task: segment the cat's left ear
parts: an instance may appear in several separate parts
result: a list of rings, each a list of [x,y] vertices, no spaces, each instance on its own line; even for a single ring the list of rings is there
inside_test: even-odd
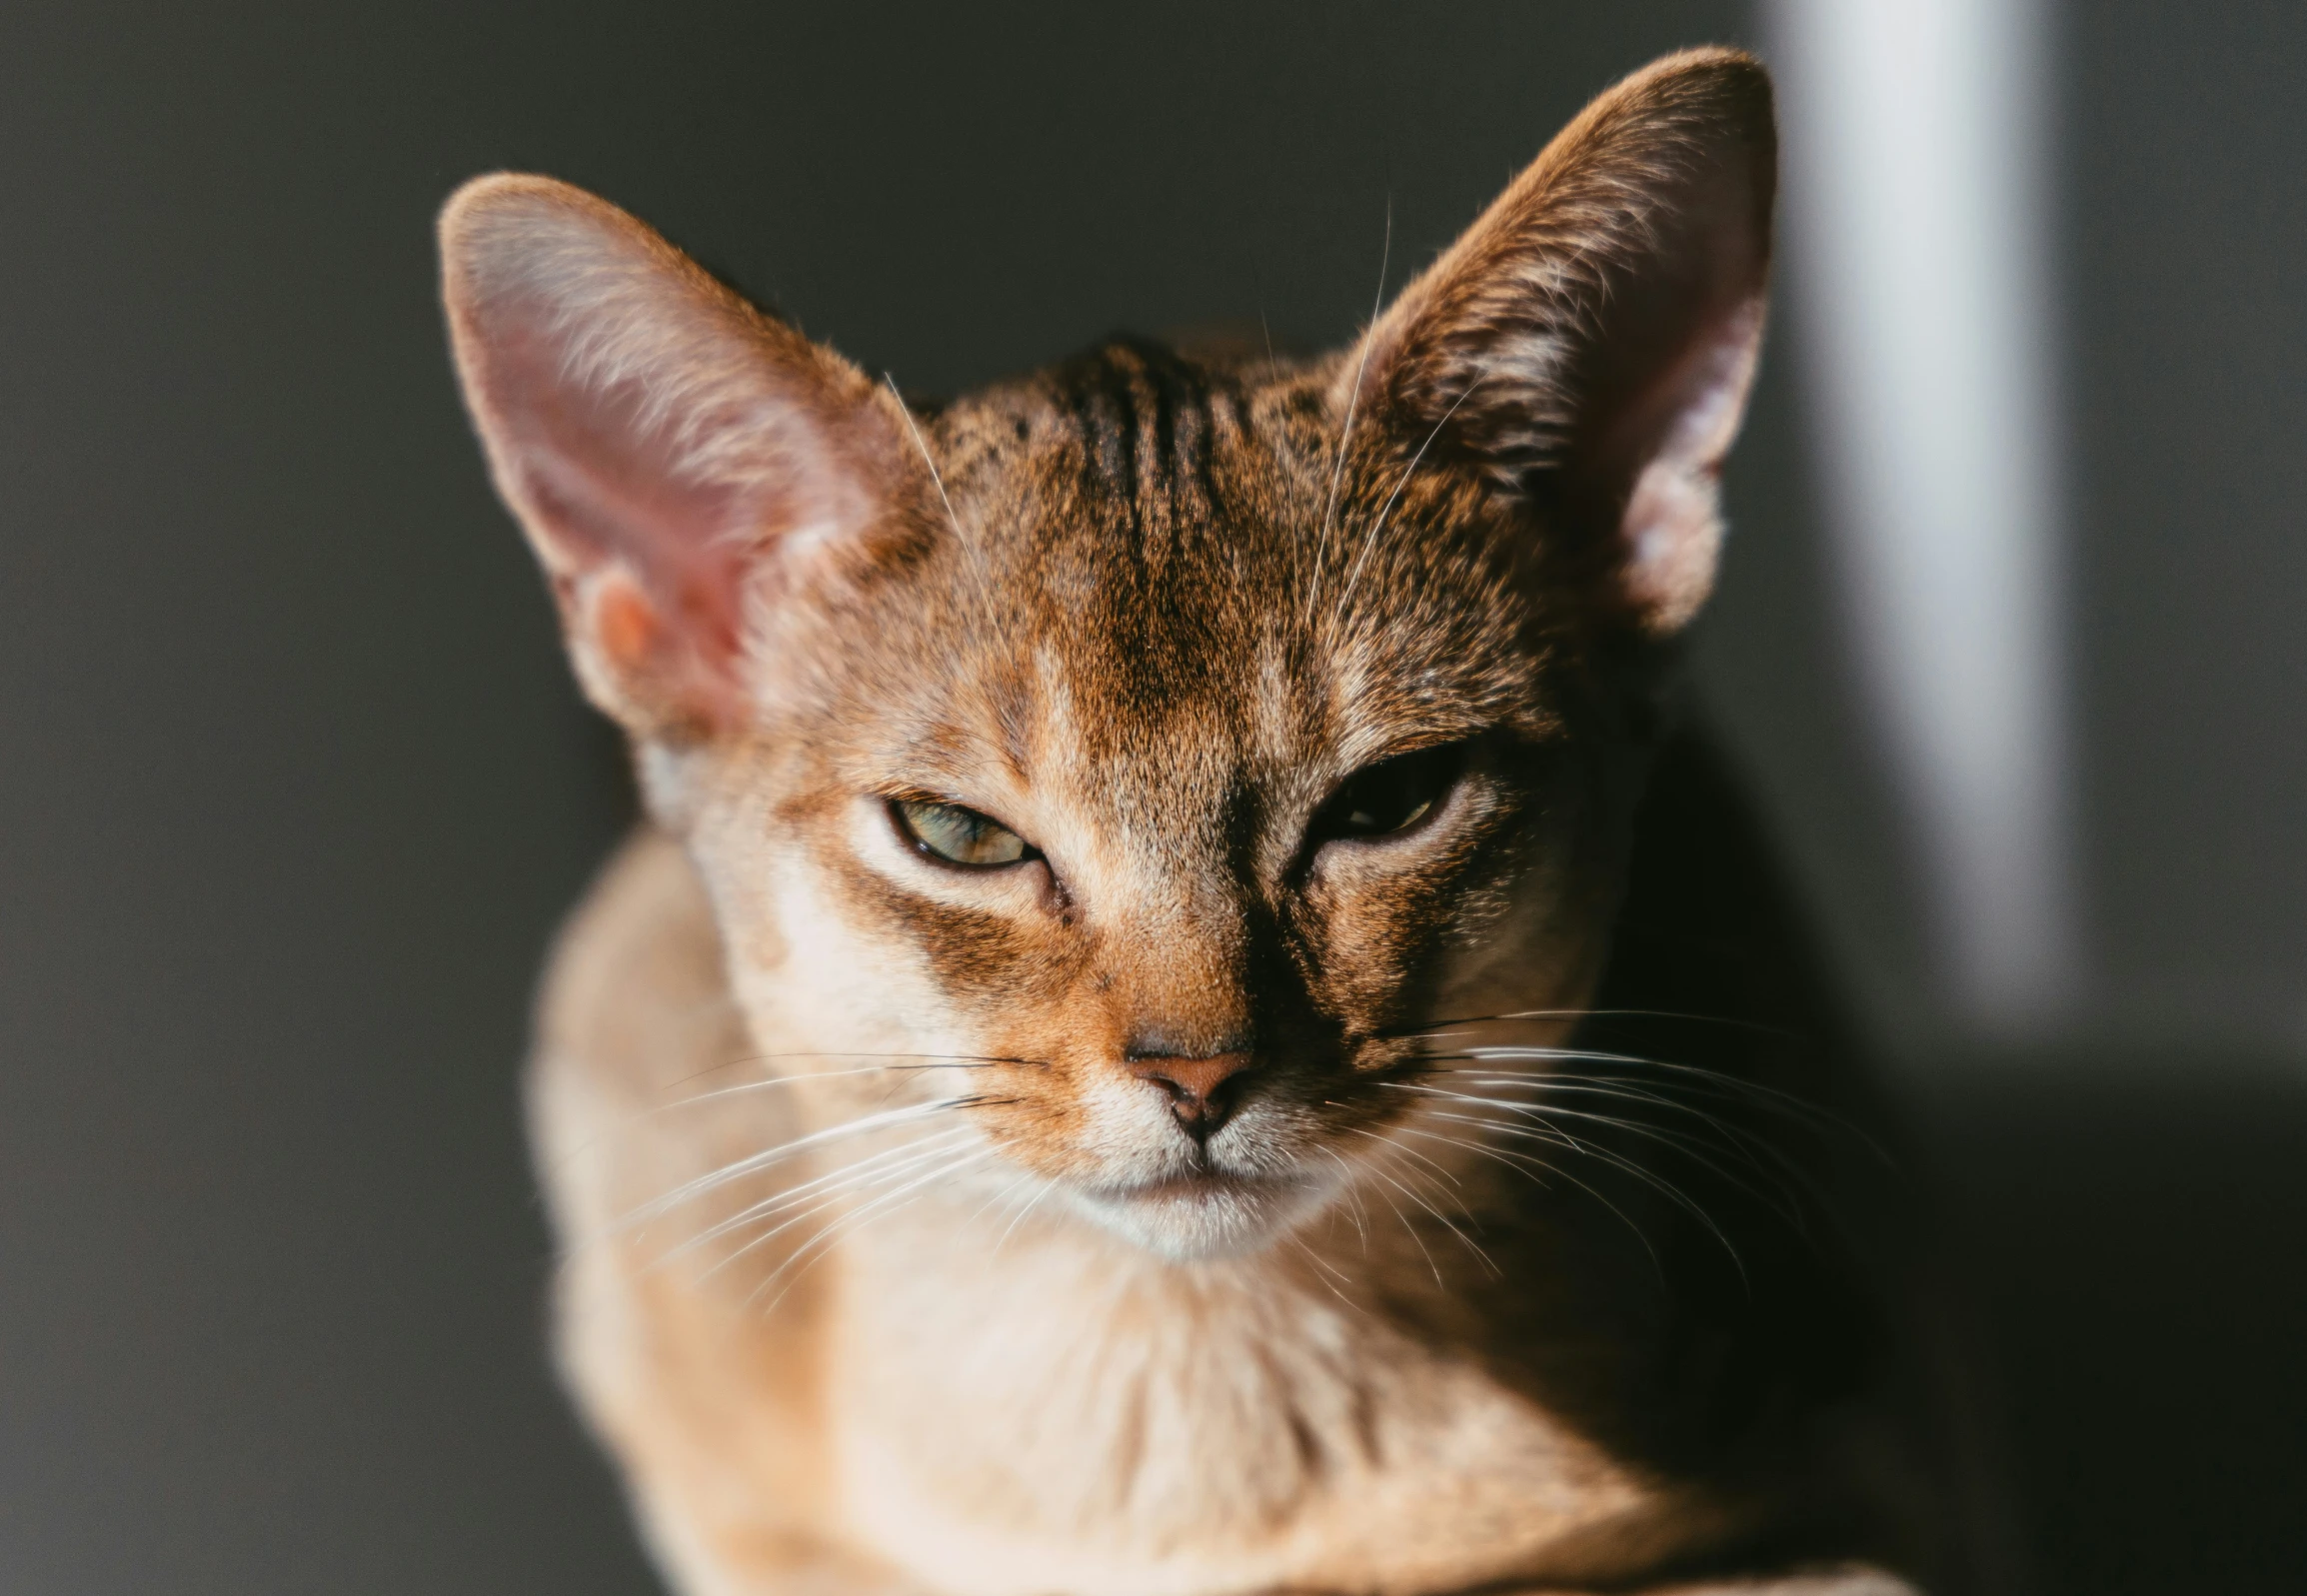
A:
[[[1665,59],[1628,78],[1593,102],[1434,265],[1410,284],[1341,365],[1334,409],[1356,405],[1408,450],[1430,443],[1434,458],[1459,460],[1511,495],[1546,501],[1546,558],[1600,584],[1604,599],[1647,636],[1674,633],[1696,613],[1712,584],[1720,536],[1716,479],[1739,423],[1757,359],[1764,318],[1776,154],[1771,88],[1761,64],[1734,50],[1698,50]]]

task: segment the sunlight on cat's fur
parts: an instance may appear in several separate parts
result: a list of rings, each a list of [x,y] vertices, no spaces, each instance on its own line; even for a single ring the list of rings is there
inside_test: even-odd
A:
[[[1680,1588],[1903,1590],[1860,1565],[1826,1448],[1791,1446],[1775,1419],[1723,1426],[1685,1366],[1672,1235],[1702,1223],[1745,1270],[1744,1240],[1689,1183],[1725,1159],[1775,1178],[1775,1147],[1723,1110],[1765,1087],[1598,1048],[1579,1025],[1606,967],[1644,774],[1665,738],[1672,644],[1713,581],[1717,484],[1760,347],[1775,157],[1767,79],[1746,56],[1702,50],[1660,62],[1601,97],[1345,351],[1312,361],[1237,358],[1126,340],[941,406],[913,402],[739,299],[622,211],[548,178],[497,175],[460,190],[442,219],[446,298],[459,371],[498,485],[546,567],[586,693],[632,735],[652,824],[606,873],[555,956],[532,1089],[540,1159],[566,1251],[559,1328],[568,1376],[622,1466],[660,1561],[684,1592],[907,1591],[995,1596]]]

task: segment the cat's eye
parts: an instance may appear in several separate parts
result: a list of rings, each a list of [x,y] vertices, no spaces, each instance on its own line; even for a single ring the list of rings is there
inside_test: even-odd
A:
[[[1441,806],[1464,769],[1464,746],[1448,745],[1408,753],[1368,765],[1347,778],[1316,813],[1308,827],[1308,839],[1316,845],[1329,840],[1374,839],[1415,829]]]
[[[1021,835],[991,817],[961,805],[931,800],[893,799],[889,808],[902,834],[920,851],[944,863],[975,868],[997,867],[1021,862],[1040,855]]]

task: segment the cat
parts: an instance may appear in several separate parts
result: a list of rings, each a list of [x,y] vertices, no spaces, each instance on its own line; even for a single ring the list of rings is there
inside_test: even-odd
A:
[[[1919,1540],[1896,1497],[1880,1292],[1809,1190],[1851,1160],[1827,1117],[1834,1049],[1781,1035],[1807,1021],[1782,913],[1734,795],[1676,708],[1676,643],[1709,592],[1721,533],[1716,484],[1754,373],[1764,324],[1776,155],[1769,79],[1752,57],[1712,48],[1664,58],[1601,95],[1345,350],[1308,361],[1125,340],[940,406],[909,400],[740,298],[608,202],[546,178],[497,174],[460,189],[441,218],[445,300],[457,370],[497,486],[545,567],[584,692],[629,734],[648,816],[563,933],[545,984],[530,1091],[538,1157],[562,1247],[557,1344],[568,1381],[623,1472],[654,1556],[687,1596],[809,1591],[966,1596],[1210,1596],[1230,1592],[1911,1591]]]

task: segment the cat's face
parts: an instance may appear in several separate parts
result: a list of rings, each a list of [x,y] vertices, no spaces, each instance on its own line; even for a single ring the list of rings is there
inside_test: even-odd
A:
[[[1434,538],[1431,484],[1385,508],[1404,464],[1355,471],[1327,504],[1340,427],[1322,402],[1325,375],[1194,363],[1152,348],[1112,348],[922,422],[953,510],[938,536],[892,550],[792,642],[812,668],[798,681],[768,664],[763,723],[738,754],[717,756],[711,812],[691,827],[730,920],[769,936],[749,997],[812,1047],[1021,1059],[922,1084],[991,1098],[970,1116],[1011,1160],[1059,1182],[1093,1212],[1170,1250],[1235,1245],[1319,1195],[1401,1094],[1378,1086],[1413,1049],[1406,1030],[1442,1005],[1554,998],[1583,976],[1575,927],[1593,916],[1567,869],[1580,794],[1555,656],[1566,653],[1519,577],[1508,530],[1471,515],[1455,536]],[[1513,970],[1477,994],[1478,974],[1502,956]]]
[[[1399,1141],[1417,1030],[1456,1013],[1575,1006],[1604,951],[1623,784],[1622,677],[1695,609],[1712,575],[1715,471],[1734,429],[1759,334],[1771,167],[1767,90],[1751,62],[1718,53],[1668,62],[1604,97],[1349,351],[1297,366],[1123,343],[937,410],[912,412],[841,361],[740,303],[621,212],[542,179],[487,179],[458,197],[443,226],[459,364],[500,483],[555,579],[582,680],[634,734],[659,818],[687,836],[718,905],[738,991],[767,1046],[923,1064],[914,1092],[964,1096],[981,1160],[1163,1252],[1194,1256],[1258,1245]]]

